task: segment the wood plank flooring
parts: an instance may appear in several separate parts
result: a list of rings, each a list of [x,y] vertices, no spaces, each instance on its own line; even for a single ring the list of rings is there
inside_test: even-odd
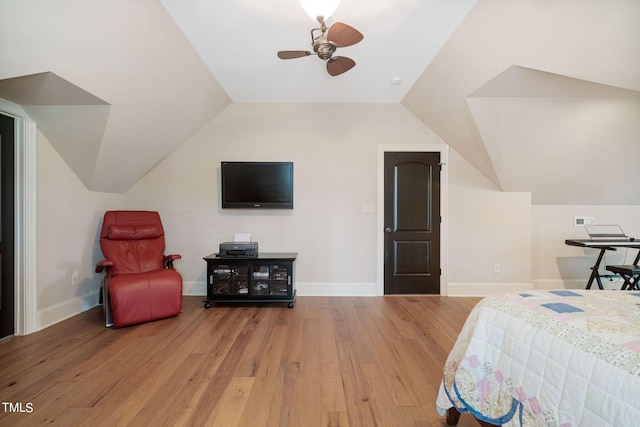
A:
[[[216,304],[213,308],[203,309],[202,297],[184,297],[183,311],[178,317],[120,329],[104,328],[102,307],[98,307],[26,337],[12,337],[0,343],[0,400],[12,404],[0,406],[0,426],[30,426],[54,424],[64,426],[288,426],[301,427],[324,426],[430,426],[446,426],[445,420],[435,411],[435,400],[445,360],[469,312],[479,298],[425,296],[391,296],[387,297],[298,297],[294,308],[289,310],[285,304]],[[463,414],[458,425],[462,427],[479,426],[468,414]]]

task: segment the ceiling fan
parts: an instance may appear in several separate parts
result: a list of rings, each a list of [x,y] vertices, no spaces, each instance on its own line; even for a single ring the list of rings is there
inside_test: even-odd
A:
[[[335,23],[329,27],[326,26],[323,15],[316,18],[320,24],[320,28],[313,28],[311,31],[311,37],[313,50],[320,58],[326,62],[327,72],[332,76],[337,76],[353,68],[356,64],[354,60],[350,58],[342,56],[333,56],[336,49],[353,45],[361,41],[364,37],[358,30],[346,24],[339,22]],[[280,59],[292,59],[312,55],[312,52],[307,50],[280,50],[277,54]]]

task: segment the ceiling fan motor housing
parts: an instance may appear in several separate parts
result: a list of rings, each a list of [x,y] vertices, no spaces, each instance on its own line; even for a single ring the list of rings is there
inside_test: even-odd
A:
[[[326,37],[322,37],[314,42],[313,47],[314,51],[321,59],[326,60],[330,59],[338,46],[335,43],[327,41]]]

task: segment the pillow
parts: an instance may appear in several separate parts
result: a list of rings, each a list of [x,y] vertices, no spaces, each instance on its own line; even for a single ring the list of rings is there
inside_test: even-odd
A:
[[[156,238],[162,236],[158,224],[125,225],[111,224],[108,229],[107,238],[113,240],[135,240]]]

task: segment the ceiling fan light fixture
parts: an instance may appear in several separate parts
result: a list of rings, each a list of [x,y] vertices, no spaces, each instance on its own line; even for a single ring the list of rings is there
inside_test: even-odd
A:
[[[327,71],[332,76],[337,76],[353,68],[356,64],[354,60],[350,58],[342,56],[333,56],[337,48],[352,46],[360,42],[364,37],[358,30],[346,24],[340,22],[336,22],[330,26],[325,25],[323,14],[316,17],[321,27],[311,29],[311,35],[313,50],[317,56],[325,62]],[[293,59],[313,55],[309,50],[279,50],[276,55],[281,59]],[[328,14],[333,12],[339,4],[339,0],[324,0],[323,6],[332,2],[332,10],[308,10],[310,17],[317,13]],[[300,4],[303,6],[311,4],[312,0],[300,0]]]
[[[314,21],[317,20],[320,15],[324,19],[328,19],[335,11],[339,5],[340,0],[300,0],[300,4],[303,9]]]

